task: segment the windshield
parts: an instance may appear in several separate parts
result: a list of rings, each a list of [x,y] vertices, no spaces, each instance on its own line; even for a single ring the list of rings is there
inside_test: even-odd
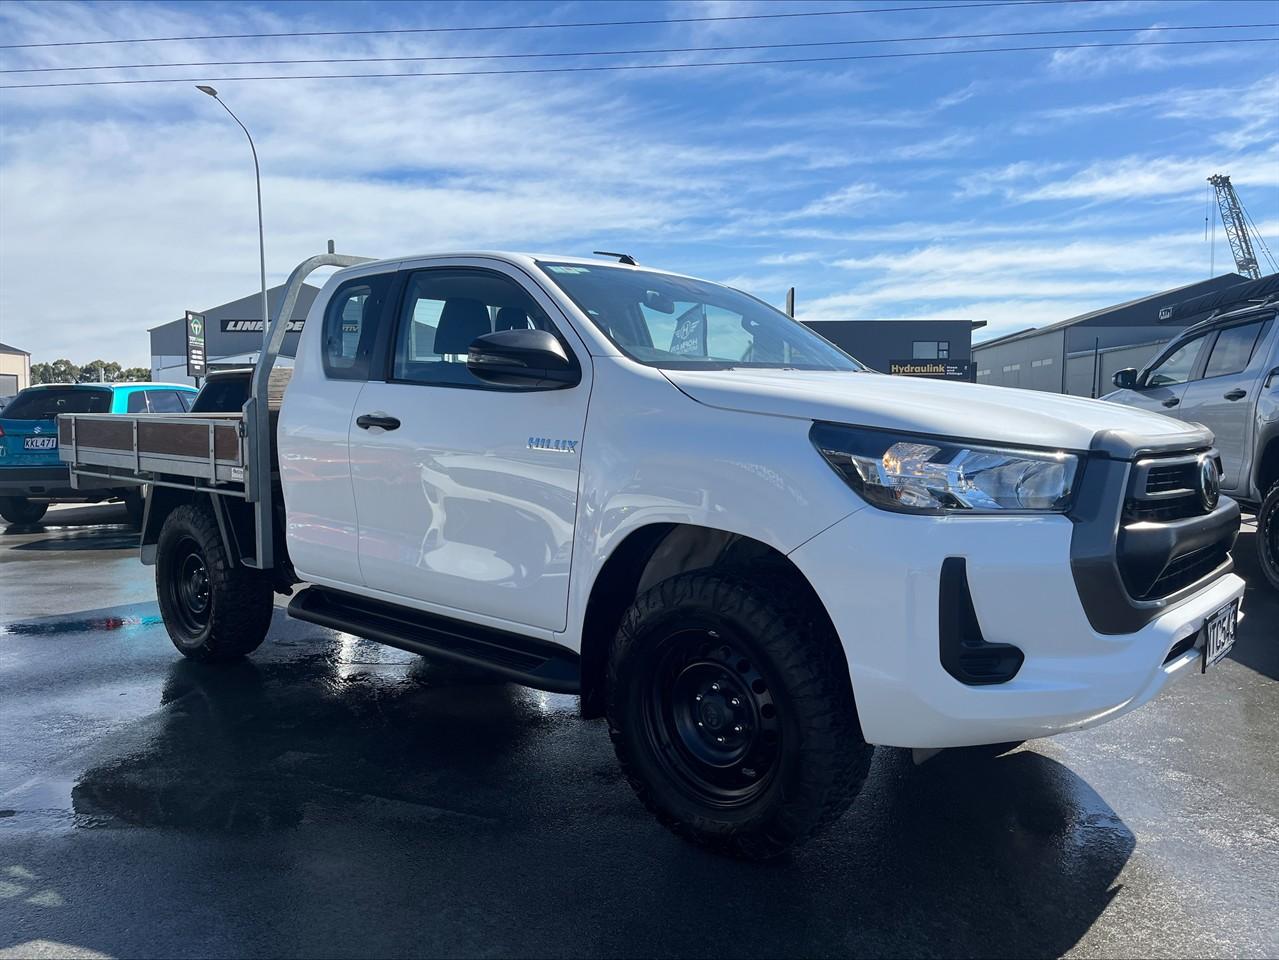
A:
[[[43,389],[30,389],[20,392],[10,404],[3,408],[2,418],[16,420],[50,420],[62,413],[109,413],[111,404],[111,391],[97,388],[77,388],[69,386],[65,388]]]
[[[628,356],[647,365],[666,368],[731,368],[735,367],[845,371],[865,370],[861,364],[799,323],[774,308],[741,292],[713,283],[652,272],[607,266],[538,262],[548,277]]]

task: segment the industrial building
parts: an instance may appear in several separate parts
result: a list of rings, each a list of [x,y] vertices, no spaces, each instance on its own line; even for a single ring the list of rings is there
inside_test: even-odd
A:
[[[205,350],[209,369],[223,369],[254,364],[262,344],[263,334],[260,292],[221,305],[196,312],[205,317]],[[187,325],[184,317],[149,329],[152,379],[161,382],[192,383],[193,379],[187,376]],[[295,355],[299,333],[319,288],[305,283],[300,292],[290,320],[281,355],[291,357]],[[274,317],[280,308],[285,286],[281,285],[268,290],[269,313]]]
[[[804,320],[804,324],[860,361],[880,372],[972,381],[973,375],[971,332],[985,326],[985,321],[912,319]]]
[[[0,397],[10,397],[30,385],[30,353],[0,342]]]
[[[1235,272],[1089,312],[1045,327],[1019,331],[976,344],[973,350],[977,383],[1016,387],[1096,398],[1109,391],[1113,372],[1126,367],[1141,367],[1180,331],[1225,304],[1262,295],[1262,288],[1275,282],[1275,276],[1250,281]],[[1193,300],[1205,308],[1190,311],[1179,306]]]

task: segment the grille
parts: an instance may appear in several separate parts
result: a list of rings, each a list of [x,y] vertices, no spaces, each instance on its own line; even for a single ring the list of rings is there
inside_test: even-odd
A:
[[[1208,545],[1184,555],[1169,563],[1160,575],[1143,595],[1135,598],[1141,600],[1158,599],[1172,594],[1206,576],[1222,564],[1227,559],[1228,549],[1224,543]]]
[[[1138,601],[1160,600],[1190,586],[1211,574],[1227,561],[1229,547],[1233,540],[1233,531],[1224,526],[1221,538],[1179,555],[1175,547],[1169,546],[1166,532],[1156,529],[1161,525],[1182,522],[1189,536],[1195,518],[1208,518],[1198,491],[1200,452],[1188,452],[1180,455],[1142,460],[1133,465],[1125,501],[1123,526],[1120,532],[1117,560],[1123,581],[1131,598]]]
[[[1147,495],[1168,493],[1175,491],[1194,492],[1197,469],[1197,464],[1192,462],[1152,466],[1147,473],[1145,491]]]

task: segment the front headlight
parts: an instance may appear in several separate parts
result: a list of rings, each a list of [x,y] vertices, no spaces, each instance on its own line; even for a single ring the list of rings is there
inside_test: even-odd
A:
[[[1028,450],[981,445],[818,422],[814,424],[809,437],[827,462],[868,502],[883,509],[920,513],[981,513],[1019,511],[1063,513],[1069,509],[1079,464],[1078,456],[1066,452]]]

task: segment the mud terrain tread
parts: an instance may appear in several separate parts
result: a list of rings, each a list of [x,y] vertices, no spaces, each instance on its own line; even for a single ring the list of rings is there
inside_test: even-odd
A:
[[[864,782],[873,750],[863,739],[842,648],[828,625],[784,591],[732,574],[701,570],[672,577],[642,594],[624,615],[608,663],[609,732],[624,773],[644,805],[670,830],[695,843],[742,859],[772,858],[830,825],[848,808]],[[678,817],[663,800],[665,784],[647,782],[631,752],[636,749],[623,726],[621,693],[627,681],[628,660],[645,641],[647,624],[675,609],[713,610],[750,634],[787,691],[790,708],[802,722],[803,738],[798,751],[798,773],[790,791],[747,828],[727,830],[710,817]]]

